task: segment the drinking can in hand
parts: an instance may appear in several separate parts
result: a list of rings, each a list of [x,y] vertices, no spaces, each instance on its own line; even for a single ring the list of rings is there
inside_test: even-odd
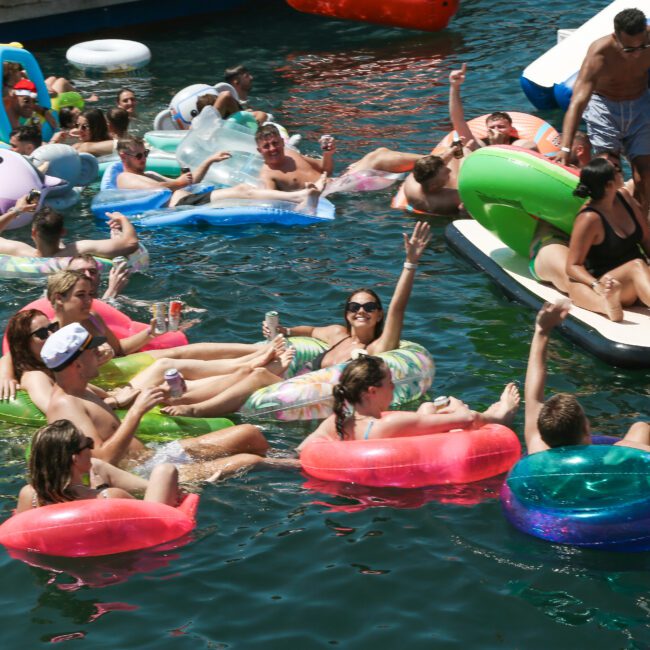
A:
[[[171,398],[178,398],[182,396],[186,390],[186,384],[182,375],[177,369],[170,369],[164,372],[164,378],[169,387],[169,394]]]
[[[157,302],[153,304],[152,309],[153,316],[155,320],[155,329],[156,333],[161,334],[167,332],[166,314],[167,316],[167,304],[163,302]]]
[[[269,331],[269,340],[274,339],[277,334],[277,329],[279,325],[279,313],[276,311],[270,311],[265,314],[265,322]]]
[[[181,319],[183,303],[179,300],[171,300],[169,303],[168,331],[178,331]]]

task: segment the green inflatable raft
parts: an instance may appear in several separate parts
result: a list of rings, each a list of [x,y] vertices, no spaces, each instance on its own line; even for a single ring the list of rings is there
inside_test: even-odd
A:
[[[460,170],[458,182],[460,197],[466,209],[479,223],[492,232],[506,245],[526,258],[539,220],[545,221],[570,235],[575,217],[585,200],[572,195],[578,183],[578,175],[575,171],[550,161],[542,155],[512,146],[498,145],[479,149],[466,158]]]

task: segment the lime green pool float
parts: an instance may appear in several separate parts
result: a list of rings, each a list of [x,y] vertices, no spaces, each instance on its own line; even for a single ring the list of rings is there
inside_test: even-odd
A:
[[[493,233],[506,245],[524,257],[528,258],[530,246],[538,223],[541,219],[570,235],[575,217],[585,200],[572,195],[578,183],[578,173],[550,161],[542,155],[515,147],[498,145],[480,148],[467,157],[461,167],[458,181],[460,197],[466,209],[476,220]]]

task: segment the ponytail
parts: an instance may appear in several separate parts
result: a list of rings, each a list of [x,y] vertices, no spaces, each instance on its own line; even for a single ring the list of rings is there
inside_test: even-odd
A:
[[[345,437],[344,426],[346,418],[346,395],[345,388],[339,384],[336,384],[333,389],[333,394],[334,400],[333,411],[336,417],[335,422],[337,434],[342,441]]]

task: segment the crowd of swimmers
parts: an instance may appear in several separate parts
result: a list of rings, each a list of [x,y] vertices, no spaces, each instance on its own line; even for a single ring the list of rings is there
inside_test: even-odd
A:
[[[387,310],[371,288],[358,288],[345,299],[342,324],[316,325],[279,324],[279,335],[265,344],[198,343],[152,352],[154,363],[134,376],[129,384],[107,392],[93,385],[101,364],[113,357],[137,351],[155,335],[153,325],[128,339],[119,340],[93,308],[100,281],[100,269],[91,254],[125,254],[137,245],[137,236],[126,219],[115,213],[111,224],[117,235],[109,240],[89,240],[62,247],[62,225],[51,215],[35,215],[30,253],[74,255],[69,269],[49,276],[47,294],[52,311],[26,310],[11,317],[8,328],[9,353],[0,361],[0,398],[11,399],[22,386],[49,421],[33,438],[29,485],[21,490],[18,511],[59,501],[125,496],[143,491],[146,499],[174,504],[178,497],[178,481],[215,480],[249,467],[298,467],[297,458],[274,458],[259,427],[248,424],[147,448],[134,435],[144,414],[160,403],[169,415],[215,416],[234,412],[257,389],[281,381],[294,355],[285,338],[297,335],[319,337],[329,347],[303,370],[308,371],[348,361],[334,392],[334,412],[306,439],[371,439],[477,427],[489,421],[511,425],[521,400],[515,383],[507,384],[498,401],[480,414],[455,397],[442,409],[425,402],[414,413],[387,413],[393,394],[392,374],[378,354],[398,347],[417,266],[430,241],[429,225],[418,221],[410,235],[404,235],[405,261]],[[578,77],[564,124],[557,161],[581,170],[575,194],[589,199],[577,216],[571,237],[541,224],[532,243],[530,269],[538,280],[552,283],[576,304],[620,322],[623,307],[639,302],[650,307],[648,202],[650,195],[650,117],[647,82],[650,65],[650,44],[644,13],[628,8],[615,16],[613,33],[592,43]],[[289,147],[264,111],[253,111],[247,104],[253,76],[241,65],[227,71],[226,80],[234,88],[200,99],[199,110],[211,105],[223,118],[248,110],[260,124],[255,137],[263,161],[261,189],[238,186],[206,195],[193,195],[184,188],[201,179],[209,167],[228,158],[229,152],[217,152],[191,173],[172,179],[146,172],[146,143],[127,128],[138,104],[132,91],[124,88],[106,116],[98,109],[60,111],[61,127],[56,139],[98,156],[116,150],[125,168],[116,181],[120,188],[166,187],[174,191],[169,205],[198,204],[222,198],[282,198],[313,210],[335,167],[336,141],[331,137],[321,139],[321,157],[308,157]],[[506,143],[535,151],[536,143],[520,140],[507,113],[495,111],[486,118],[487,137],[477,137],[465,120],[460,91],[467,72],[466,65],[450,74],[449,112],[459,140],[439,156],[377,148],[348,167],[346,174],[366,170],[409,173],[404,188],[410,208],[433,214],[452,214],[462,210],[456,184],[460,165],[476,148]],[[525,381],[525,438],[530,454],[558,446],[590,443],[589,421],[574,395],[560,394],[545,400],[546,357],[551,331],[567,317],[570,303],[546,304],[537,315]],[[28,119],[29,108],[40,115],[29,80],[5,64],[3,93],[8,114]],[[642,421],[633,425],[618,444],[650,450],[650,427]],[[181,398],[172,398],[163,378],[166,369],[180,369],[188,388]],[[29,131],[38,125],[18,126],[13,147],[28,155]],[[109,296],[123,287],[126,277],[113,271]],[[621,163],[626,156],[633,170],[633,181],[624,184]],[[57,81],[52,93],[70,91],[63,81]],[[588,134],[576,131],[584,111]],[[121,422],[114,413],[115,408],[127,409]],[[0,252],[11,248],[9,240],[0,240]],[[0,228],[13,217],[1,215]],[[625,113],[633,112],[634,121],[623,120]]]

